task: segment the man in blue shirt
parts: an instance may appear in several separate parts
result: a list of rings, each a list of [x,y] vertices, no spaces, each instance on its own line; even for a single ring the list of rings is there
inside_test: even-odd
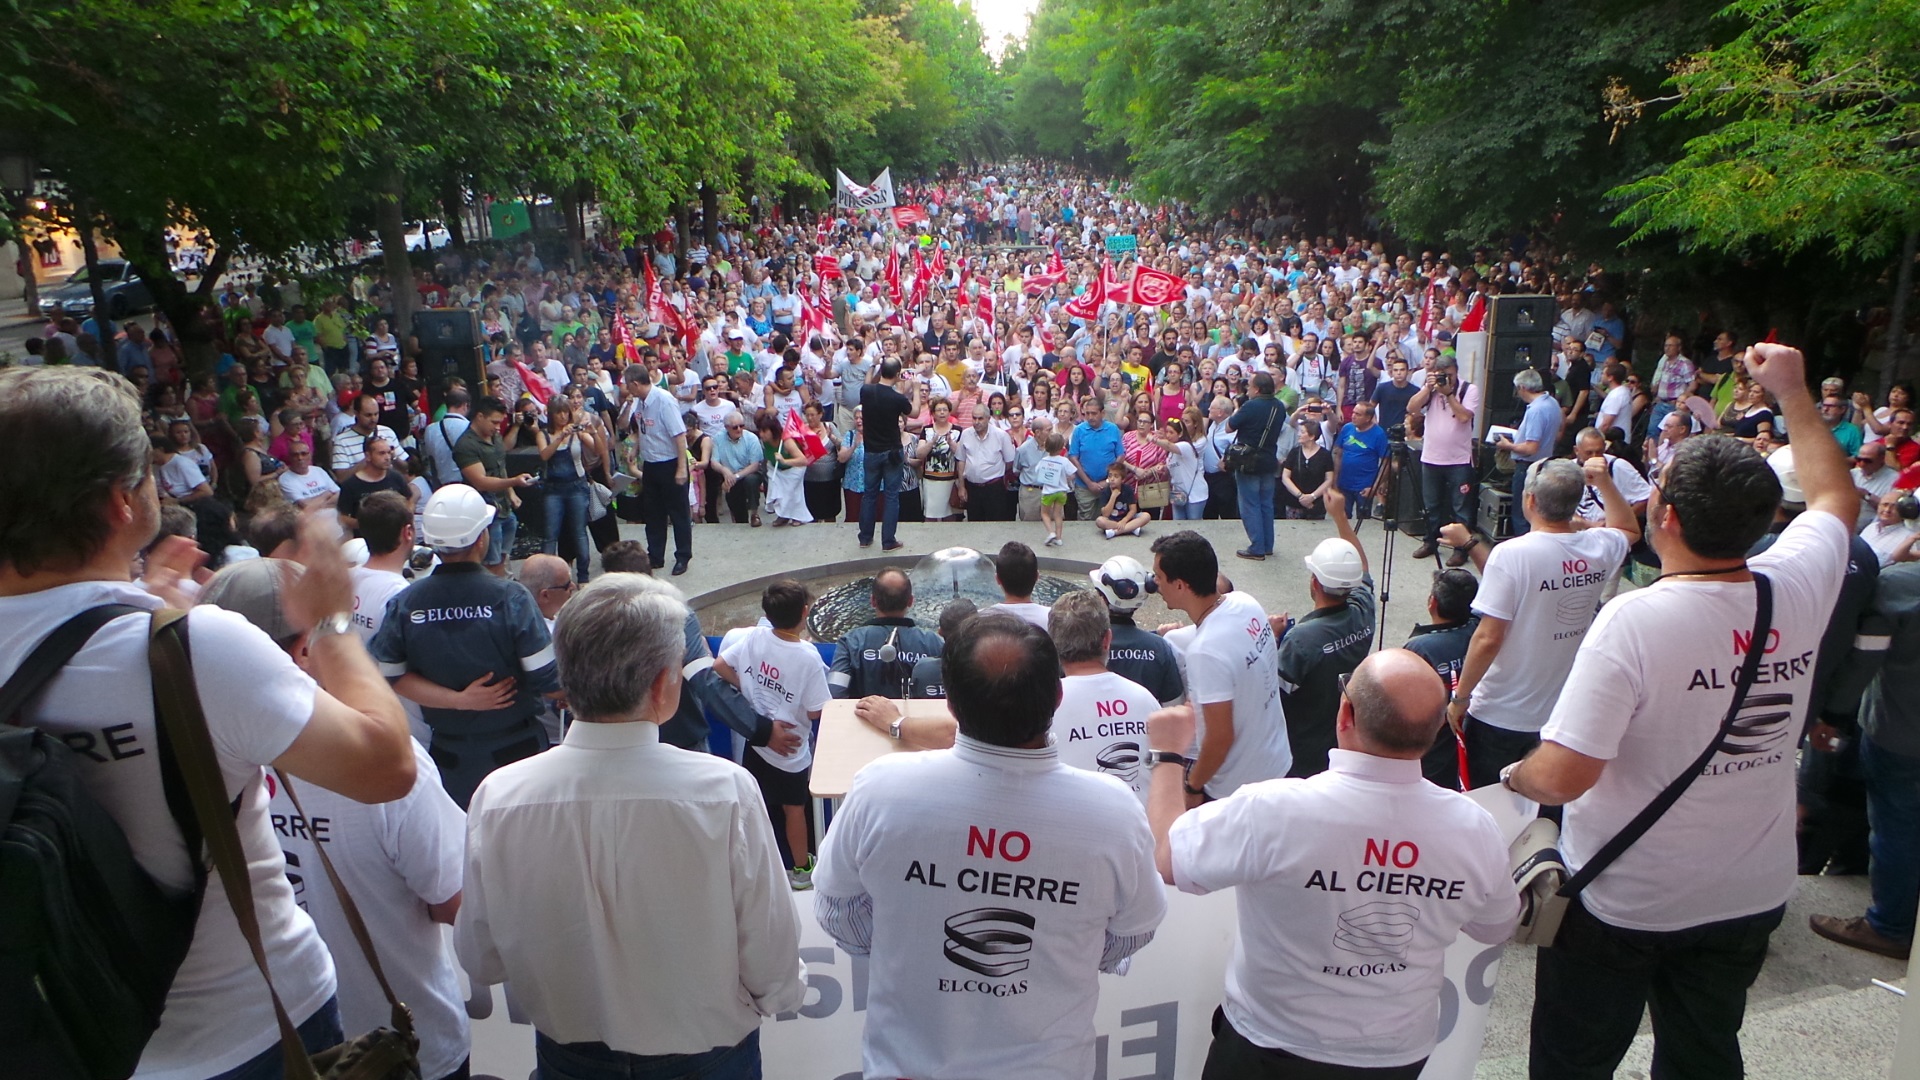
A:
[[[1075,426],[1069,440],[1068,457],[1075,464],[1076,473],[1074,493],[1081,521],[1093,521],[1105,500],[1108,484],[1106,478],[1108,469],[1123,453],[1122,435],[1118,426],[1106,422],[1103,409],[1097,401],[1090,397],[1080,403],[1083,422]]]
[[[1375,420],[1375,405],[1368,400],[1355,403],[1351,422],[1343,426],[1333,448],[1336,472],[1336,484],[1344,495],[1349,518],[1356,516],[1363,521],[1369,518],[1375,485],[1389,449],[1389,440],[1384,430]]]
[[[678,403],[668,391],[655,389],[652,371],[638,363],[629,365],[624,374],[625,407],[619,428],[634,437],[629,462],[637,461],[641,495],[649,555],[655,569],[664,565],[668,524],[672,525],[675,547],[672,575],[685,574],[692,555],[692,532],[688,490],[688,467],[685,426]]]
[[[1563,416],[1557,401],[1545,392],[1543,379],[1537,370],[1527,368],[1513,375],[1514,390],[1527,405],[1517,433],[1513,438],[1503,436],[1495,440],[1494,447],[1510,451],[1514,465],[1514,488],[1517,493],[1525,487],[1527,471],[1534,464],[1551,456],[1563,421]],[[1511,536],[1521,536],[1529,530],[1529,524],[1522,509],[1523,499],[1516,495],[1511,504]]]

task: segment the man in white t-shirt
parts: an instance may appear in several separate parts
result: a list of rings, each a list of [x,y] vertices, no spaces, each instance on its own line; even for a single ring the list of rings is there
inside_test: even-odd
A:
[[[1504,840],[1491,815],[1466,797],[1424,781],[1420,760],[1439,732],[1447,688],[1427,661],[1407,650],[1389,648],[1362,661],[1343,688],[1329,770],[1315,776],[1248,784],[1232,796],[1189,809],[1178,769],[1195,733],[1190,711],[1158,710],[1148,722],[1153,767],[1148,806],[1161,876],[1185,892],[1203,894],[1235,886],[1239,928],[1204,1074],[1208,1077],[1360,1077],[1415,1080],[1437,1041],[1445,952],[1460,932],[1489,945],[1505,940],[1519,911]]]
[[[871,955],[863,1056],[865,1075],[936,1080],[1016,1076],[1028,1080],[1084,1080],[1096,1070],[1095,1016],[1101,971],[1113,971],[1150,940],[1166,909],[1152,861],[1152,841],[1139,800],[1116,779],[1065,766],[1048,731],[1061,693],[1057,653],[1046,633],[1012,616],[983,613],[962,623],[943,648],[943,674],[958,733],[953,749],[883,756],[858,773],[823,842],[815,881],[819,923],[851,955]]]
[[[1017,541],[1008,541],[1000,550],[995,558],[996,578],[1003,592],[1003,601],[985,608],[981,613],[1001,613],[1014,615],[1044,630],[1048,629],[1048,607],[1032,602],[1031,597],[1038,581],[1039,571],[1036,555],[1028,545]]]
[[[774,582],[763,591],[761,606],[770,626],[755,629],[722,649],[714,664],[715,673],[740,690],[753,710],[779,726],[802,736],[797,748],[785,754],[766,746],[749,747],[741,762],[760,786],[783,858],[787,859],[789,885],[798,892],[812,887],[813,862],[806,813],[814,728],[829,697],[826,667],[816,647],[802,636],[812,598],[804,585],[790,579]]]
[[[1089,588],[1067,593],[1049,609],[1049,632],[1057,650],[1063,672],[1060,705],[1055,709],[1052,732],[1062,763],[1112,776],[1128,786],[1144,805],[1149,771],[1146,765],[1146,718],[1160,706],[1154,695],[1139,684],[1106,668],[1113,631],[1105,598]]]
[[[276,771],[265,775],[269,816],[283,853],[295,902],[312,917],[335,962],[342,1029],[360,1033],[391,1024],[391,1007],[349,924],[343,904],[320,858],[322,846],[355,906],[395,996],[410,1009],[419,1041],[420,1076],[445,1079],[465,1073],[470,1041],[469,1024],[452,954],[440,926],[452,926],[460,903],[466,816],[447,795],[427,749],[415,741],[411,748],[417,766],[414,787],[403,799],[368,807],[316,784],[301,783],[291,792],[287,776]],[[224,569],[207,584],[201,600],[241,615],[271,634],[276,628],[280,579],[304,576],[298,564],[279,565],[277,560],[255,560]],[[297,665],[304,661],[297,637],[284,644]]]
[[[1668,811],[1570,904],[1554,947],[1538,950],[1531,1055],[1532,1075],[1577,1078],[1610,1076],[1630,1045],[1648,1005],[1660,1016],[1653,1056],[1676,1076],[1739,1076],[1743,1068],[1738,1037],[1747,997],[1796,879],[1794,749],[1804,724],[1816,657],[1846,570],[1856,496],[1839,445],[1823,430],[1798,350],[1759,343],[1745,357],[1748,371],[1780,404],[1796,437],[1796,470],[1807,506],[1764,553],[1746,556],[1773,521],[1782,491],[1775,472],[1745,444],[1729,439],[1688,439],[1677,450],[1649,501],[1648,530],[1663,567],[1662,581],[1609,602],[1585,637],[1536,751],[1507,771],[1502,781],[1526,798],[1565,808],[1560,847],[1576,873],[1678,777],[1691,774],[1694,781]],[[1693,765],[1716,741],[1754,632],[1758,574],[1770,582],[1772,615],[1759,675],[1723,745],[1697,773]]]
[[[293,442],[289,444],[287,469],[280,474],[276,481],[287,500],[302,511],[317,508],[331,509],[337,504],[340,488],[334,478],[324,470],[313,467],[312,450],[303,443]]]
[[[1158,591],[1169,608],[1187,614],[1195,629],[1178,647],[1190,708],[1194,711],[1199,740],[1186,783],[1190,797],[1224,798],[1243,784],[1287,776],[1292,760],[1282,703],[1275,634],[1259,602],[1245,592],[1220,592],[1217,554],[1207,540],[1189,529],[1156,538],[1151,548]]]
[[[390,601],[410,584],[402,572],[412,552],[415,538],[414,517],[404,498],[393,492],[377,492],[361,502],[360,537],[368,546],[368,561],[352,571],[354,595],[353,613],[354,629],[364,643],[370,643],[383,623]],[[431,744],[432,731],[425,723],[418,704],[402,696],[401,703],[406,712],[411,735],[423,744]]]
[[[1643,511],[1653,487],[1631,463],[1619,457],[1605,453],[1606,442],[1597,428],[1585,428],[1574,437],[1574,460],[1584,466],[1591,458],[1600,457],[1605,460],[1609,474],[1624,498],[1637,515]],[[1582,495],[1574,523],[1575,528],[1587,528],[1605,525],[1606,510],[1598,489],[1589,485]]]
[[[1599,455],[1582,466],[1561,458],[1543,463],[1528,475],[1523,500],[1531,530],[1485,553],[1471,536],[1460,536],[1484,574],[1472,609],[1480,618],[1465,659],[1447,718],[1466,745],[1470,789],[1498,782],[1500,771],[1532,750],[1606,590],[1639,535],[1638,521]],[[1574,511],[1588,486],[1600,492],[1609,514],[1606,528],[1575,529]]]
[[[147,659],[150,610],[192,603],[177,588],[194,568],[197,549],[183,537],[168,538],[147,554],[144,589],[130,579],[133,560],[155,536],[160,516],[139,400],[124,379],[96,368],[55,366],[0,371],[0,456],[13,462],[52,456],[61,470],[15,469],[0,475],[0,507],[35,507],[29,521],[8,530],[0,544],[0,681],[9,677],[52,631],[84,612],[113,603],[136,609],[106,620],[19,717],[75,748],[80,779],[125,833],[134,858],[163,889],[177,894],[193,888],[196,875],[164,792]],[[305,637],[310,664],[303,673],[273,640],[238,616],[205,606],[189,614],[194,674],[248,864],[265,949],[282,1000],[310,1050],[342,1039],[331,960],[311,921],[295,904],[270,823],[260,767],[270,764],[356,799],[379,801],[405,796],[417,777],[400,706],[352,632],[350,576],[330,523],[310,521],[301,532],[300,557],[310,571],[281,593],[285,639]],[[159,1025],[145,1047],[137,1075],[185,1079],[278,1063],[282,1052],[273,1009],[217,876],[210,876],[186,960],[174,977]],[[7,1072],[40,1076],[31,1040],[9,1043]]]

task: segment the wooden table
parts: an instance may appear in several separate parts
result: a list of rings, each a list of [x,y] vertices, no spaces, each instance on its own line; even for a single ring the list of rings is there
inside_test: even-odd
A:
[[[845,795],[855,775],[870,762],[889,753],[913,753],[891,738],[859,720],[853,711],[857,701],[852,699],[834,699],[823,708],[810,776],[810,791],[816,798],[837,799]],[[943,700],[909,700],[896,702],[909,717],[946,717],[950,714]]]

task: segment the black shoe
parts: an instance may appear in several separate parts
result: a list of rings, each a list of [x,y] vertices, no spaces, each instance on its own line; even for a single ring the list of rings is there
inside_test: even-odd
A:
[[[676,559],[671,570],[671,575],[676,576],[683,575],[688,570],[690,559],[684,557]]]
[[[666,563],[663,557],[650,557],[649,562],[650,570],[656,571],[666,568]]]
[[[904,542],[895,541],[893,542],[882,544],[883,551],[889,552],[899,550],[906,546]]]
[[[869,537],[860,539],[857,542],[859,547],[864,548],[872,547],[873,539]]]
[[[1240,549],[1235,552],[1236,556],[1242,559],[1253,561],[1264,561],[1268,556],[1252,552],[1251,549]]]
[[[1431,558],[1437,554],[1438,548],[1433,541],[1425,541],[1411,553],[1411,557],[1416,560],[1421,560]]]

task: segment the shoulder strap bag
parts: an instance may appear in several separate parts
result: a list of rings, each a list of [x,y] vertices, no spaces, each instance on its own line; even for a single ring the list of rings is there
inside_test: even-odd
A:
[[[1244,473],[1265,444],[1275,421],[1285,407],[1275,398],[1266,424],[1259,439],[1253,444],[1246,443],[1240,436],[1241,432],[1236,432],[1234,440],[1222,454],[1222,467],[1225,472]]]
[[[1555,941],[1568,904],[1650,829],[1680,799],[1720,750],[1734,727],[1756,677],[1771,627],[1773,608],[1771,583],[1765,575],[1753,573],[1756,596],[1755,623],[1729,707],[1713,740],[1697,758],[1569,880],[1559,848],[1560,827],[1552,821],[1541,817],[1531,822],[1510,847],[1511,870],[1522,900],[1522,916],[1512,939],[1516,943],[1549,946]]]
[[[381,1028],[310,1056],[273,985],[261,935],[246,859],[202,707],[191,666],[185,610],[163,610],[153,615],[149,652],[158,717],[172,743],[183,779],[214,865],[255,962],[267,983],[281,1037],[285,1076],[290,1080],[420,1080],[417,1039],[409,1010],[396,997],[384,973],[357,907],[339,878],[322,844],[315,846],[353,934],[391,1008],[391,1028]],[[276,770],[298,810],[299,802],[290,781]]]

